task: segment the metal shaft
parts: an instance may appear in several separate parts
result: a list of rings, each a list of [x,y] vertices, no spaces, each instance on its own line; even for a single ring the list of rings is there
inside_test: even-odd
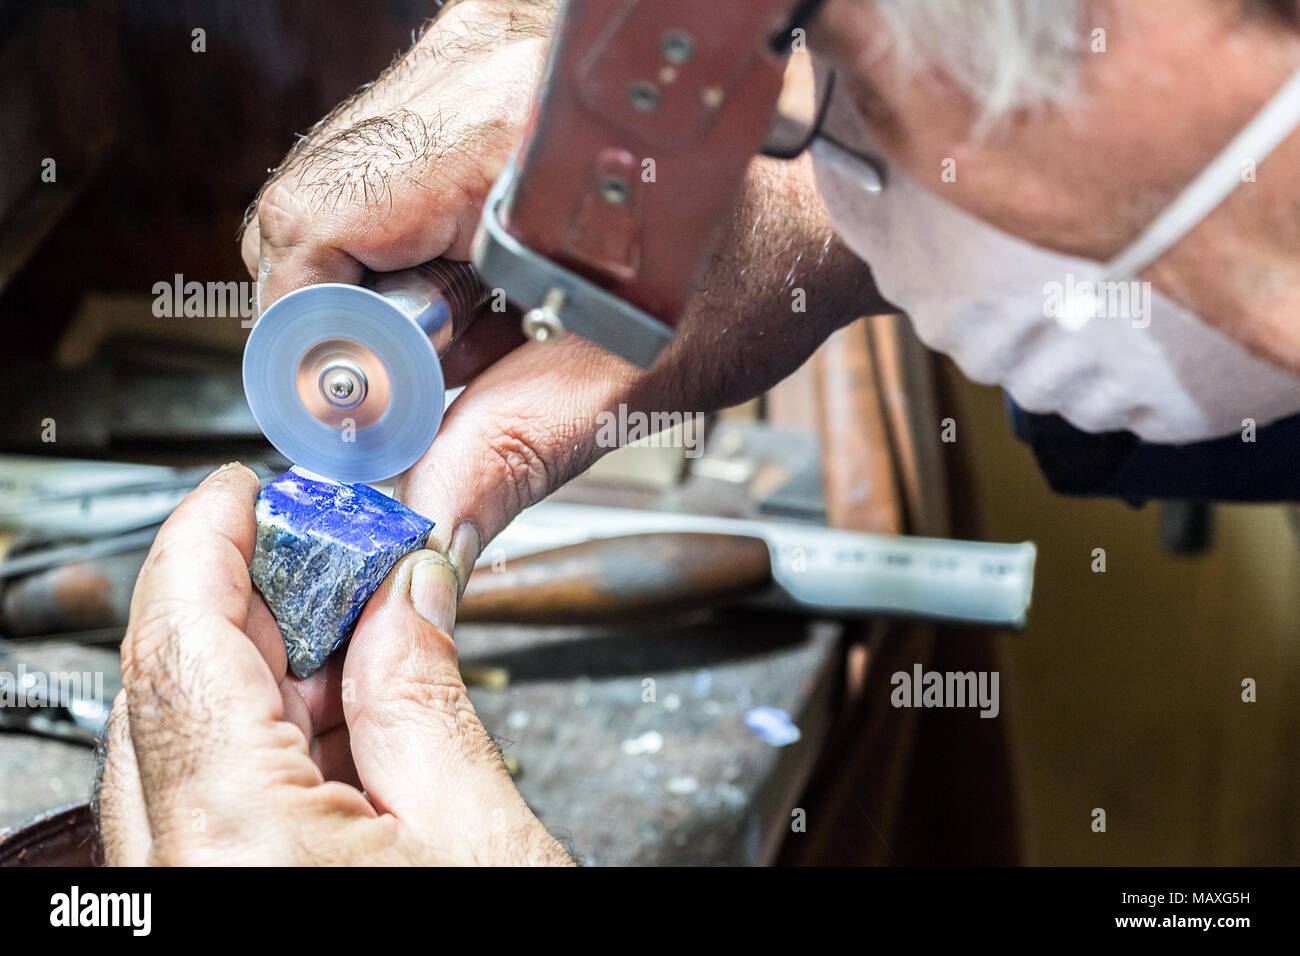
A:
[[[373,273],[362,283],[382,295],[424,330],[440,357],[466,331],[489,294],[470,263],[438,259],[413,268],[389,273]]]

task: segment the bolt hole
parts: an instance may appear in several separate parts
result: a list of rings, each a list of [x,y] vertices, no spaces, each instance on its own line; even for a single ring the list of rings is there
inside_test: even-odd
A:
[[[646,112],[656,110],[659,104],[659,90],[654,84],[647,81],[638,81],[629,85],[627,92],[629,100],[635,109]]]

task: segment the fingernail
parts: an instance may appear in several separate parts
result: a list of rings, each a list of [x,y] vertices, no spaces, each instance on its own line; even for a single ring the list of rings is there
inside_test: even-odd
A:
[[[207,481],[233,468],[240,467],[242,463],[238,461],[230,461],[217,468],[207,476],[204,480]]]
[[[458,595],[463,593],[471,573],[481,551],[481,539],[477,528],[473,521],[466,519],[457,526],[453,534],[448,551],[449,557],[456,574],[458,589]]]
[[[417,613],[427,621],[448,635],[454,628],[458,589],[456,576],[446,559],[439,556],[419,562],[412,570],[410,584],[411,601]]]
[[[263,290],[266,282],[269,278],[271,266],[269,257],[264,256],[259,259],[258,273],[254,289],[254,307],[256,315],[260,318],[263,312],[262,304]]]

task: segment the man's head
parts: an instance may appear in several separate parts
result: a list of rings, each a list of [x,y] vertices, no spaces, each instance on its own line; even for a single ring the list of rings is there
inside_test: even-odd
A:
[[[823,13],[819,39],[888,158],[920,183],[1006,232],[1059,251],[1106,261],[1129,244],[1210,161],[1300,66],[1300,39],[1295,0],[830,0]],[[1300,313],[1300,184],[1284,172],[1300,166],[1300,135],[1293,135],[1260,164],[1253,182],[1235,193],[1141,276],[1258,354],[1300,371],[1300,324],[1286,318]],[[955,161],[956,181],[940,179],[945,160]]]
[[[1068,102],[1075,95],[1081,55],[1091,52],[1097,41],[1094,30],[1105,28],[1095,0],[873,0],[874,9],[885,25],[893,56],[906,73],[935,68],[944,71],[979,107],[981,119],[991,123],[1015,110]],[[1273,17],[1292,26],[1300,24],[1300,5],[1294,0],[1244,0],[1239,5],[1244,12]]]

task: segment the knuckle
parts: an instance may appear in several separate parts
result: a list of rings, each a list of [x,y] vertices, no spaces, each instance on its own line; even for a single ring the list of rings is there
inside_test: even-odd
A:
[[[451,735],[459,735],[476,722],[477,717],[469,700],[466,689],[458,677],[431,675],[422,677],[403,679],[393,683],[389,702],[417,714],[429,714],[439,718]]]
[[[249,228],[245,226],[239,238],[240,256],[246,270],[252,278],[256,279],[258,275],[260,251],[260,231],[256,228]]]
[[[191,622],[194,613],[193,609],[170,600],[149,600],[133,614],[121,649],[124,685],[129,688],[137,680],[149,671],[159,658],[164,648],[172,642],[180,628]]]
[[[499,476],[506,493],[513,496],[515,510],[522,510],[541,500],[550,490],[557,470],[539,437],[535,434],[530,424],[525,422],[506,422],[501,425],[487,451],[490,466]]]
[[[396,681],[389,686],[385,706],[386,725],[414,725],[426,733],[432,730],[443,740],[453,743],[460,755],[473,758],[497,756],[496,748],[473,707],[464,684],[452,665],[447,670]]]
[[[298,165],[298,183],[315,209],[327,216],[337,214],[342,221],[388,215],[397,192],[417,183],[425,193],[436,192],[447,185],[443,161],[466,146],[463,125],[454,113],[440,109],[428,115],[403,107],[363,118],[347,128],[333,133],[303,153]]]
[[[301,244],[307,222],[310,218],[310,210],[297,190],[283,179],[277,179],[267,185],[258,203],[257,210],[258,230],[262,241],[273,248],[280,249],[290,248]]]

